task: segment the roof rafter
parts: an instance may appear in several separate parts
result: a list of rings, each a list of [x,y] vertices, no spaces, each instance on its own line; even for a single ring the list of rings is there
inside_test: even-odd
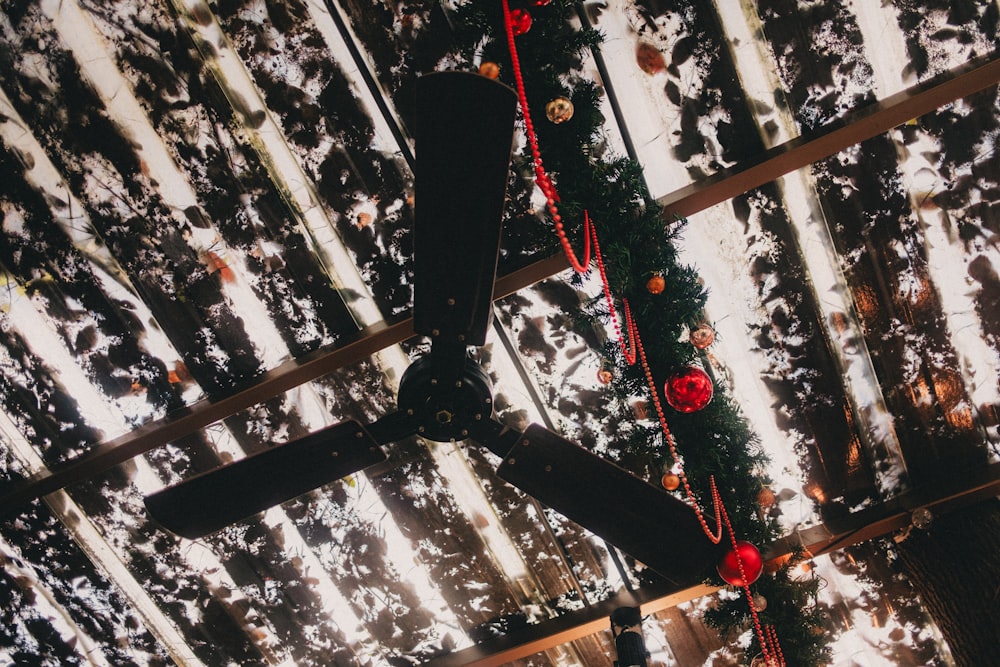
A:
[[[931,488],[915,489],[891,500],[849,515],[838,521],[816,525],[790,535],[771,545],[766,555],[770,559],[784,559],[800,548],[807,557],[815,557],[907,528],[911,523],[911,514],[914,509],[927,508],[936,516],[997,495],[1000,491],[1000,464],[995,464],[970,474],[970,479]],[[609,628],[608,616],[615,608],[623,606],[639,606],[643,616],[713,593],[720,588],[698,584],[685,589],[668,591],[651,587],[617,595],[589,608],[574,612],[527,627],[482,644],[437,658],[426,663],[427,667],[456,667],[460,666],[497,667]]]
[[[856,112],[842,120],[764,152],[760,157],[660,198],[658,202],[669,216],[688,216],[743,193],[884,132],[905,122],[1000,82],[1000,55],[994,54],[988,58],[971,62],[929,82],[920,84]],[[19,483],[0,498],[0,513],[4,513],[25,503],[97,474],[257,403],[362,359],[412,336],[412,320],[406,319],[391,325],[380,323],[360,330],[357,338],[334,350],[287,362],[263,375],[255,384],[228,397],[201,401],[183,413],[152,422],[132,432],[99,445],[91,452],[56,470],[43,471]],[[494,298],[500,298],[565,270],[569,265],[561,254],[540,260],[499,278],[494,291]]]

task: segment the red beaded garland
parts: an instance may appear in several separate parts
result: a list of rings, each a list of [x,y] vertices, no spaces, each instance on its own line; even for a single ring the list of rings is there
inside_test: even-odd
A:
[[[679,412],[686,413],[694,412],[702,409],[710,403],[714,391],[711,379],[702,369],[692,366],[688,366],[677,371],[668,378],[664,387],[664,393],[668,404]]]
[[[673,460],[679,462],[676,445],[667,425],[654,380],[626,300],[623,300],[625,326],[629,340],[627,345],[616,315],[606,277],[595,230],[584,210],[584,261],[578,260],[562,227],[561,217],[554,220],[554,227],[564,251],[575,271],[586,272],[590,259],[591,240],[604,284],[605,296],[608,300],[617,337],[629,364],[641,359],[646,380],[652,394],[652,400]],[[538,142],[527,106],[524,84],[514,38],[530,29],[530,14],[526,26],[522,26],[527,10],[510,11],[509,0],[502,0],[508,44],[518,96],[521,103],[535,170],[536,182],[546,197],[546,206],[554,219],[558,215],[559,197],[543,165]],[[684,472],[680,470],[677,476],[706,535],[713,543],[718,544],[722,540],[723,517],[735,550],[737,542],[714,481],[710,477],[710,485],[715,513],[715,533],[709,528]],[[781,658],[775,635],[765,636],[755,609],[749,585],[744,585],[757,635],[765,656],[769,661],[775,652]],[[705,406],[711,399],[711,380],[706,376],[709,397],[697,409]],[[549,0],[534,0],[536,6],[546,5]],[[737,558],[737,565],[742,574],[744,564]],[[777,667],[784,667],[783,657]],[[740,580],[750,579],[741,575]]]

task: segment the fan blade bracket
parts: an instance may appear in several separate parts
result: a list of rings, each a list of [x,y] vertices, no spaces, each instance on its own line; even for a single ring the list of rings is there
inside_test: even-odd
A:
[[[326,484],[386,460],[386,455],[378,443],[358,421],[349,420],[320,430],[300,438],[251,455],[232,464],[200,474],[146,497],[144,501],[152,518],[163,527],[180,536],[195,539],[206,535]]]
[[[452,344],[483,346],[492,313],[492,301],[517,102],[516,93],[506,85],[474,73],[453,71],[427,74],[418,79],[415,129],[417,156],[415,180],[414,265],[414,328],[417,333]]]
[[[540,426],[531,424],[505,455],[497,471],[498,476],[625,552],[677,585],[689,585],[699,580],[705,573],[706,566],[717,562],[721,556],[721,550],[707,538],[692,508],[680,500],[640,479],[614,464]]]

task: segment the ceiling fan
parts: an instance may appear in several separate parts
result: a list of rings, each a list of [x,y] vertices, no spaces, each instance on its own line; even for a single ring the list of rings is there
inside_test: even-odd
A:
[[[414,330],[431,339],[430,352],[414,361],[401,378],[396,411],[366,425],[351,419],[194,477],[144,498],[148,511],[162,527],[192,540],[388,458],[380,445],[416,434],[433,441],[474,440],[502,458],[498,476],[623,550],[676,585],[691,585],[721,554],[705,535],[693,511],[683,502],[545,428],[533,424],[521,433],[493,418],[492,387],[486,372],[468,356],[469,346],[483,346],[492,314],[492,300],[517,100],[511,88],[477,74],[444,71],[422,77],[417,83],[416,134],[418,154],[414,240]]]

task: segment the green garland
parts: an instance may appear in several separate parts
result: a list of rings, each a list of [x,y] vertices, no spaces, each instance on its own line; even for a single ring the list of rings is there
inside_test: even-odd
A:
[[[560,198],[559,206],[569,238],[581,248],[583,211],[595,221],[612,294],[630,301],[653,377],[664,380],[674,369],[697,361],[698,354],[684,334],[702,321],[706,294],[694,269],[679,262],[675,244],[685,221],[667,222],[648,192],[640,165],[629,159],[610,155],[601,132],[604,119],[599,107],[601,92],[596,84],[579,73],[586,50],[599,47],[601,35],[593,29],[572,27],[577,17],[575,2],[555,0],[544,5],[527,7],[533,17],[530,31],[516,38],[528,102],[532,111],[545,168],[555,182]],[[691,414],[668,413],[669,425],[684,461],[685,473],[703,506],[710,506],[708,480],[714,476],[737,536],[761,546],[779,537],[778,525],[758,506],[757,495],[770,481],[763,473],[767,458],[739,407],[722,386],[716,385],[714,399],[705,409]],[[829,658],[826,633],[817,631],[822,615],[815,601],[815,582],[791,579],[792,559],[774,574],[763,576],[753,587],[768,599],[768,608],[759,615],[762,623],[775,625],[787,664],[804,667],[825,664]],[[468,62],[489,61],[499,63],[502,82],[515,85],[504,29],[502,6],[498,0],[482,0],[463,4],[454,14],[456,48]],[[626,364],[616,341],[610,341],[603,352],[616,366],[611,392],[624,419],[632,417],[629,399],[648,395],[649,389],[641,366]],[[660,428],[636,426],[622,445],[625,454],[656,480],[669,456]],[[705,618],[724,635],[751,627],[747,601],[740,596],[723,600]],[[545,104],[559,96],[571,99],[575,110],[571,120],[557,125],[544,121]],[[587,305],[587,316],[607,322],[608,312],[602,297]],[[656,273],[666,278],[666,290],[654,296],[646,289],[646,281]],[[530,156],[515,156],[515,168],[524,180],[532,180]],[[547,230],[534,239],[537,246],[555,253],[556,237]],[[747,664],[759,651],[755,635],[744,657]]]

